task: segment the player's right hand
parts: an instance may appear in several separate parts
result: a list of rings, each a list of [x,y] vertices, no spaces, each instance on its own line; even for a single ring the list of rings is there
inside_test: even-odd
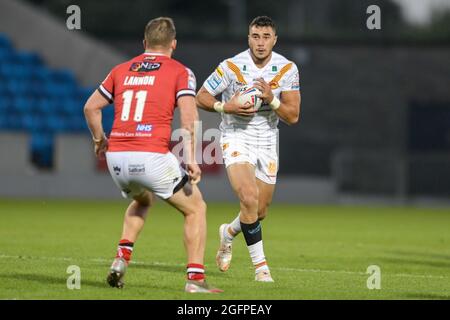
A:
[[[201,179],[201,170],[197,163],[196,165],[195,163],[193,164],[187,164],[188,174],[190,178],[190,183],[194,185],[195,184],[199,183]]]
[[[108,139],[105,137],[98,142],[94,142],[94,150],[97,157],[101,158],[105,156],[105,152],[107,151],[108,147]]]
[[[239,103],[237,99],[240,94],[239,90],[237,93],[233,95],[233,96],[224,106],[224,113],[232,114],[236,114],[242,116],[252,116],[254,115],[256,111],[253,106],[254,105],[243,105]]]

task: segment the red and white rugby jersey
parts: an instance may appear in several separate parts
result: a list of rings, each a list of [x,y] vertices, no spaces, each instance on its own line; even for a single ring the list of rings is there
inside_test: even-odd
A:
[[[165,55],[154,53],[145,53],[114,67],[97,90],[110,102],[114,101],[115,111],[114,121],[109,140],[109,146],[108,151],[112,152],[123,151],[137,151],[167,153],[171,134],[171,124],[175,107],[178,98],[185,95],[195,96],[196,82],[193,72],[177,61]]]

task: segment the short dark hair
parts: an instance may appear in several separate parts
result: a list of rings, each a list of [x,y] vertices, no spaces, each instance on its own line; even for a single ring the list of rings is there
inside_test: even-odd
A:
[[[271,27],[274,31],[276,34],[276,27],[275,23],[270,17],[266,16],[259,16],[255,18],[254,18],[250,24],[249,27],[249,29],[254,26],[259,27]]]
[[[168,17],[160,17],[149,21],[145,28],[144,37],[145,38],[147,47],[154,47],[159,46],[166,47],[170,47],[171,42],[175,39],[176,35],[175,25],[172,19]]]

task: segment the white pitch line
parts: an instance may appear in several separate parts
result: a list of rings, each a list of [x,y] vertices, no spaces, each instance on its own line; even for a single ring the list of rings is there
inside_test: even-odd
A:
[[[272,268],[270,269],[275,269],[283,271],[309,272],[312,273],[335,273],[348,274],[367,275],[367,273],[363,272],[352,271],[338,270],[333,270],[311,269],[289,268],[282,267],[278,267],[280,268]],[[445,279],[448,277],[444,276],[429,275],[411,274],[390,274],[382,273],[382,276],[408,277],[419,278],[430,278]]]
[[[367,275],[367,273],[363,272],[340,270],[333,270],[311,269],[294,268],[282,267],[272,267],[273,270],[288,271],[311,273],[331,273],[344,274],[363,275]],[[24,259],[29,260],[38,259],[42,260],[63,261],[73,261],[78,259],[66,257],[49,257],[43,256],[39,257],[33,256],[26,256],[0,255],[0,259]],[[389,274],[383,273],[383,276],[405,277],[408,278],[427,278],[446,279],[446,276],[427,275],[415,274]],[[131,264],[141,265],[148,266],[174,266],[181,267],[186,265],[181,263],[179,264],[169,263],[154,261],[155,262],[132,261],[131,260]],[[112,261],[110,260],[99,258],[93,259],[85,259],[84,261],[100,263],[106,263],[108,264]]]

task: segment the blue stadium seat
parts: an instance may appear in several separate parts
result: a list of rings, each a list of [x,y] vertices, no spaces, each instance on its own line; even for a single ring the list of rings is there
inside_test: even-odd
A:
[[[42,82],[50,82],[51,80],[51,70],[43,66],[32,66],[31,69],[31,75],[34,80]]]
[[[9,79],[15,79],[22,80],[26,79],[30,77],[30,71],[28,67],[27,66],[15,63],[11,63],[7,64],[4,64],[0,65],[0,74],[8,80]]]
[[[28,83],[18,80],[12,79],[6,82],[6,90],[12,95],[17,97],[21,97],[27,94],[28,92],[29,87]]]
[[[23,130],[23,127],[22,114],[17,113],[13,112],[9,112],[5,117],[5,128],[9,130]]]
[[[78,87],[75,92],[75,97],[76,97],[82,101],[83,101],[83,105],[96,89],[97,88],[91,87]]]
[[[0,116],[0,130],[3,130],[7,129],[6,117]]]
[[[11,48],[4,48],[0,47],[0,65],[9,63],[13,61],[14,61],[14,53]]]
[[[32,107],[33,101],[32,99],[21,96],[17,96],[12,99],[11,104],[11,111],[14,112],[20,113],[22,114],[31,113],[33,106]]]
[[[4,115],[4,112],[8,112],[7,111],[11,104],[11,99],[7,96],[2,94],[1,96],[0,94],[0,116]]]
[[[53,162],[53,140],[54,134],[62,132],[88,132],[83,111],[84,104],[96,88],[92,87],[83,87],[78,84],[73,71],[66,69],[53,70],[45,65],[39,55],[32,52],[16,51],[8,37],[0,32],[0,130],[26,131],[32,134],[31,147],[33,162],[42,167],[50,167]],[[103,114],[103,123],[108,133],[112,125],[114,114],[113,108],[106,108]]]
[[[7,36],[4,33],[0,33],[0,48],[11,48],[12,46],[11,42]]]
[[[84,106],[79,100],[71,98],[68,98],[63,101],[62,102],[62,110],[61,110],[66,116],[70,116],[74,115],[75,116],[84,114],[83,113],[83,108]]]
[[[77,86],[75,77],[73,72],[69,70],[65,69],[61,69],[59,70],[55,70],[50,73],[51,79],[55,82],[59,83],[68,84],[75,86]]]
[[[41,116],[37,115],[29,114],[23,116],[22,123],[22,127],[29,132],[33,133],[37,132],[41,132],[45,131],[44,122]]]
[[[54,97],[58,98],[67,97],[73,96],[73,93],[76,87],[73,86],[69,84],[65,84],[54,82],[48,82],[44,84],[42,88],[44,93],[49,97]]]
[[[68,125],[70,129],[71,132],[83,132],[88,131],[88,129],[85,120],[83,116],[72,116],[68,117]]]
[[[54,100],[46,98],[41,98],[36,101],[36,110],[39,114],[44,115],[49,115],[55,113],[56,107],[54,101]]]
[[[31,151],[33,162],[37,164],[39,167],[46,168],[50,168],[53,164],[53,135],[49,133],[36,133],[31,136]]]
[[[45,117],[43,121],[44,121],[46,131],[54,133],[64,132],[67,128],[67,124],[63,118],[58,115],[50,115]]]
[[[22,51],[17,53],[16,54],[14,58],[15,62],[22,65],[29,67],[42,65],[42,61],[40,57],[36,54],[35,53]]]

